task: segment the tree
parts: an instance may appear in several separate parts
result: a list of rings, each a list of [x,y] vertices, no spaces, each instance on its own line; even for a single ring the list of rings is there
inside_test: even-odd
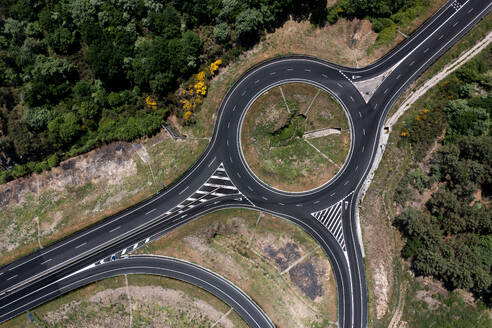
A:
[[[239,41],[244,44],[249,44],[256,41],[259,31],[262,26],[263,20],[263,15],[259,10],[255,9],[246,9],[239,13],[236,18],[235,25],[235,30],[238,36]]]
[[[230,32],[230,28],[228,24],[224,22],[222,22],[214,27],[213,33],[215,38],[218,39],[216,40],[223,43],[226,42],[229,38]]]
[[[48,43],[57,53],[66,55],[70,53],[75,50],[75,47],[77,43],[75,36],[69,29],[63,27],[59,27],[51,33],[49,34],[48,39]]]

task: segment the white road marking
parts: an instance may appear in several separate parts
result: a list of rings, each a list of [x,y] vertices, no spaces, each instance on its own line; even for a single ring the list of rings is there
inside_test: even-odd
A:
[[[412,61],[409,65],[409,66],[413,66],[415,62],[416,61]]]
[[[226,143],[228,147],[229,145],[229,140],[227,138]]]
[[[311,71],[310,69],[304,69],[304,71],[308,72],[312,72]]]
[[[230,122],[229,120],[227,127],[228,128],[230,128]]]
[[[277,72],[275,72],[268,73],[272,76],[276,74],[276,73]]]
[[[86,242],[83,243],[75,247],[76,249],[81,247],[87,244]]]
[[[331,197],[335,195],[337,193],[335,192],[334,192],[330,194]]]
[[[287,68],[287,71],[292,71],[294,69],[292,68]]]
[[[473,10],[473,8],[472,8],[468,10],[467,13],[468,14],[472,12]]]
[[[236,190],[238,189],[234,186],[224,185],[220,185],[207,182],[208,183],[204,183],[203,186],[219,188],[225,189]]]
[[[256,84],[259,83],[260,80],[256,80],[254,83]]]
[[[328,78],[329,77],[325,74],[321,74],[324,78]]]
[[[49,259],[45,261],[40,264],[42,265],[51,261],[53,260],[51,259]]]
[[[7,281],[12,279],[18,276],[17,274],[13,276],[11,276],[11,277],[6,279]]]
[[[351,95],[350,97],[350,98],[352,101],[353,103],[355,100]]]
[[[347,180],[346,182],[345,180],[344,186],[348,184],[349,182],[349,180]]]
[[[268,200],[268,198],[264,196],[261,197],[265,200]]]
[[[296,204],[296,207],[302,207],[304,205],[300,204]]]
[[[208,167],[209,167],[215,162],[216,158],[215,156],[209,164],[208,163]]]
[[[428,52],[429,48],[426,48],[424,51],[424,53]]]
[[[460,21],[456,21],[452,26],[453,27],[455,27],[459,22]]]
[[[395,78],[398,80],[401,76],[401,74],[397,74],[399,75]]]
[[[337,82],[336,84],[340,87],[343,88],[343,84],[342,86],[341,84]]]
[[[445,35],[441,35],[438,40],[441,40],[444,36]]]
[[[236,104],[233,108],[233,112],[234,112],[237,106]]]
[[[365,146],[362,147],[362,152],[364,152],[365,148]]]
[[[189,187],[188,185],[186,188],[184,188],[180,193],[179,191],[179,195],[180,195],[186,191]]]
[[[240,179],[241,177],[241,176],[237,171],[236,174]]]
[[[386,94],[388,92],[388,88],[386,88],[383,93]]]
[[[365,129],[363,129],[363,130],[363,134],[365,137],[366,133]]]
[[[317,204],[321,202],[318,200],[316,201],[314,201],[313,204]]]
[[[156,209],[155,208],[145,213],[145,215],[147,215],[155,211]]]
[[[115,228],[114,228],[109,231],[110,233],[115,231],[119,229],[121,227],[119,226]]]
[[[233,162],[232,159],[231,155],[230,158],[229,157],[231,164]]]
[[[359,170],[358,169],[358,166],[356,166],[355,171]]]
[[[241,95],[242,96],[244,96],[246,94],[246,90],[244,90]]]
[[[189,214],[185,214],[180,217],[181,218],[183,218],[187,216]]]
[[[246,187],[251,191],[253,191],[253,189],[249,186]]]
[[[218,179],[223,180],[230,181],[230,178],[226,176],[222,176],[212,175],[211,178],[214,179]]]
[[[279,202],[278,204],[282,206],[284,206],[286,204]]]
[[[362,118],[362,115],[360,111],[358,112],[360,117]]]

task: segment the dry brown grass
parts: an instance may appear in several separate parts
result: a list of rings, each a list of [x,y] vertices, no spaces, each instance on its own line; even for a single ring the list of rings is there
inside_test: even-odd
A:
[[[206,267],[224,276],[236,284],[256,301],[274,322],[277,327],[309,327],[324,320],[335,322],[337,317],[336,285],[328,258],[318,247],[315,241],[299,228],[294,225],[268,215],[262,215],[257,227],[258,212],[249,210],[226,210],[210,214],[184,226],[148,246],[147,252],[181,258]],[[280,274],[298,259],[307,254],[306,258],[296,265],[288,273]],[[332,327],[325,322],[324,327]]]

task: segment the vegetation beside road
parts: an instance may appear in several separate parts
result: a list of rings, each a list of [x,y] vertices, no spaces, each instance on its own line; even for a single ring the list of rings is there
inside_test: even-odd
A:
[[[171,2],[165,5],[154,1],[115,2],[107,0],[98,2],[74,1],[67,3],[62,1],[42,2],[6,0],[0,7],[0,162],[0,184],[25,175],[41,172],[57,165],[62,161],[115,140],[130,140],[155,134],[169,115],[175,115],[183,125],[209,125],[210,121],[200,122],[199,110],[206,94],[209,81],[216,73],[219,66],[234,61],[268,32],[274,31],[291,18],[298,22],[308,20],[317,26],[323,26],[328,17],[326,0],[295,1],[264,0],[248,4],[244,2],[213,0],[197,3]],[[356,0],[343,1],[343,6],[356,8],[347,17],[365,17],[367,13]],[[419,17],[428,15],[433,8],[419,8],[418,14],[404,19],[411,29],[418,25]],[[399,4],[408,10],[410,2]],[[398,8],[391,4],[391,13]],[[385,8],[381,15],[389,13]]]
[[[435,250],[434,245],[451,246],[453,257],[449,258],[450,253],[439,253],[436,262],[445,265],[435,279],[425,276],[416,277],[410,272],[414,257],[410,257],[408,261],[401,261],[401,248],[412,250],[412,242],[408,243],[411,238],[402,240],[392,225],[393,220],[403,210],[394,198],[406,202],[405,211],[413,212],[412,207],[425,216],[431,215],[426,205],[426,201],[442,193],[451,194],[454,182],[450,175],[447,180],[434,183],[432,188],[427,188],[432,182],[432,164],[439,164],[437,154],[448,147],[455,148],[451,135],[443,132],[448,126],[448,114],[444,110],[449,102],[454,103],[459,96],[459,88],[465,84],[466,77],[456,81],[456,76],[481,76],[486,78],[474,83],[470,96],[466,97],[467,107],[459,106],[465,114],[468,110],[474,113],[471,120],[461,120],[450,124],[474,121],[476,110],[469,108],[478,102],[472,98],[480,98],[479,104],[490,98],[490,88],[482,85],[491,76],[487,72],[479,73],[480,60],[490,61],[490,45],[478,58],[442,83],[429,91],[405,113],[394,128],[381,163],[361,207],[361,225],[365,249],[368,281],[370,320],[375,327],[388,327],[394,317],[393,323],[415,327],[431,327],[447,323],[463,327],[490,326],[489,310],[483,303],[486,299],[478,300],[460,288],[451,293],[445,289],[453,289],[452,283],[443,284],[436,279],[446,279],[446,272],[459,265],[465,275],[484,269],[486,265],[479,253],[455,253],[455,247],[461,247],[464,238],[471,238],[471,243],[465,245],[465,250],[479,250],[473,240],[487,239],[479,229],[472,232],[446,233],[440,228],[436,231],[435,224],[419,222],[417,234],[424,233],[436,242],[429,251]],[[473,45],[490,31],[491,17],[490,13],[456,45],[433,65],[415,84],[419,84],[460,54],[465,49]],[[482,199],[467,203],[465,199],[449,203],[476,214],[481,202],[486,214],[482,219],[490,218],[488,203],[490,197],[482,192]],[[468,223],[473,225],[477,216],[469,218],[469,214],[463,213]],[[478,261],[463,268],[460,264],[462,260]],[[491,137],[488,131],[486,136],[466,136],[467,140]],[[436,221],[439,222],[451,218],[448,212]],[[450,227],[463,221],[454,219]],[[442,170],[439,176],[443,176],[447,170]],[[420,257],[421,265],[427,261]],[[486,121],[474,126],[480,130],[480,125]],[[409,186],[401,188],[401,182]],[[454,107],[463,103],[458,100]],[[458,275],[456,282],[464,276]],[[426,248],[421,252],[430,253]],[[424,265],[432,265],[433,260]],[[452,166],[457,162],[449,161]],[[413,132],[414,141],[410,141]],[[468,87],[463,87],[465,94]],[[474,184],[476,189],[481,184]],[[434,234],[440,230],[442,234]],[[406,191],[399,196],[400,191]],[[449,207],[443,206],[444,211]]]
[[[329,260],[313,239],[303,230],[291,223],[269,215],[251,210],[235,209],[218,211],[200,218],[145,246],[138,252],[170,256],[187,260],[205,267],[225,277],[240,287],[246,294],[250,295],[273,321],[276,327],[294,328],[337,327],[337,297],[336,284]]]
[[[30,311],[35,323],[31,323],[27,314],[23,314],[0,325],[1,328],[14,327],[112,327],[174,327],[179,328],[196,327],[203,328],[210,327],[220,319],[215,327],[227,328],[248,326],[234,310],[221,320],[221,317],[228,312],[230,307],[211,294],[195,286],[175,280],[158,276],[144,275],[127,275],[128,290],[126,286],[125,277],[108,278],[71,292]],[[130,318],[130,305],[132,309]]]
[[[252,105],[245,117],[242,128],[241,143],[245,158],[252,171],[264,182],[276,188],[289,191],[302,191],[315,188],[325,183],[334,176],[343,165],[350,148],[350,132],[347,118],[340,104],[327,93],[307,84],[293,83],[273,88],[258,98]],[[338,129],[336,134],[323,135],[307,140],[304,135],[309,132],[330,128]],[[281,90],[285,96],[284,100]]]

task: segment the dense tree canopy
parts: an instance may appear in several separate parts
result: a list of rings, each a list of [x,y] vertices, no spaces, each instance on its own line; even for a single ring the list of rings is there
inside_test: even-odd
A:
[[[440,101],[442,105],[420,112],[402,134],[401,145],[413,147],[415,161],[421,161],[435,140],[446,130],[441,146],[432,156],[431,168],[427,174],[419,168],[409,172],[401,181],[396,191],[394,199],[403,206],[403,212],[394,219],[394,224],[400,229],[406,240],[403,255],[412,260],[412,267],[418,275],[432,275],[443,281],[450,289],[461,288],[472,292],[492,306],[492,215],[489,208],[492,194],[492,140],[490,124],[491,101],[490,92],[490,73],[483,67],[490,67],[492,60],[489,51],[484,59],[475,59],[469,62],[440,85],[434,99]],[[429,188],[438,186],[421,211],[409,206],[406,200],[411,199],[412,189],[422,193]],[[432,117],[441,117],[443,121],[433,126],[424,122],[431,120],[431,113],[439,113]],[[466,85],[467,92],[462,91]]]

